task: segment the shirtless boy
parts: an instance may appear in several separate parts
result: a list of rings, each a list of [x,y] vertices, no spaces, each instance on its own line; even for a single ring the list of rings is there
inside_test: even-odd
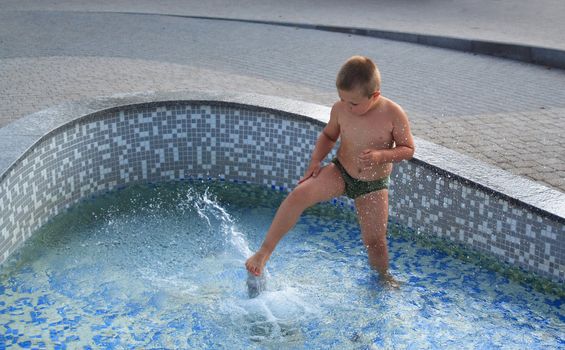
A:
[[[296,223],[304,210],[313,205],[345,194],[354,200],[363,241],[368,253],[369,263],[379,273],[381,281],[395,283],[388,270],[388,255],[386,235],[388,216],[388,191],[389,179],[394,163],[412,158],[415,147],[407,116],[400,106],[380,94],[380,74],[377,67],[369,58],[354,55],[343,65],[338,74],[336,84],[340,99],[332,107],[329,121],[318,138],[308,168],[295,189],[288,195],[279,208],[259,250],[245,262],[247,270],[255,276],[260,276],[267,262],[279,241]],[[335,159],[328,165],[322,166],[322,162],[332,149],[339,137],[341,142]]]

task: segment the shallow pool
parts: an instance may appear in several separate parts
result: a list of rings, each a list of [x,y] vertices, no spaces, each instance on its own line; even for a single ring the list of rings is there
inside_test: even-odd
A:
[[[392,273],[403,283],[399,291],[384,288],[369,267],[357,224],[347,211],[327,204],[309,210],[280,244],[268,264],[267,290],[255,298],[248,298],[244,262],[251,250],[258,248],[283,194],[265,188],[241,184],[184,182],[157,186],[134,186],[86,201],[46,225],[0,268],[0,347],[141,348],[247,349],[252,348],[431,349],[541,349],[565,347],[565,305],[558,297],[542,294],[478,266],[455,259],[428,245],[392,235],[389,240]]]

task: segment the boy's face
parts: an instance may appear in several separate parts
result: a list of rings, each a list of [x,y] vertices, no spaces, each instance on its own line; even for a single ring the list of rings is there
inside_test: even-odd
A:
[[[380,94],[380,91],[374,92],[371,96],[367,96],[361,89],[356,89],[351,91],[342,90],[338,90],[339,98],[340,96],[341,101],[345,103],[348,109],[351,113],[356,115],[361,116],[368,112],[373,106]]]

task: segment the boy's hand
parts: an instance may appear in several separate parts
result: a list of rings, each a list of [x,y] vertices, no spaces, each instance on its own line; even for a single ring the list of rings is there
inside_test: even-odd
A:
[[[311,177],[315,177],[319,174],[321,167],[321,162],[315,162],[310,164],[303,177],[299,180],[298,184],[300,184],[305,181]]]
[[[361,165],[364,169],[373,167],[374,166],[383,163],[382,154],[379,150],[369,149],[365,149],[367,150],[362,151],[360,155],[359,156],[359,161]]]

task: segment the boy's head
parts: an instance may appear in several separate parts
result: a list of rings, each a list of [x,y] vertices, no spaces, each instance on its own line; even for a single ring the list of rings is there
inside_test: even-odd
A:
[[[351,92],[358,91],[370,98],[372,97],[374,93],[380,91],[381,78],[380,73],[376,65],[369,58],[362,56],[353,56],[347,60],[345,64],[341,68],[337,76],[336,82],[336,86],[338,90]]]

